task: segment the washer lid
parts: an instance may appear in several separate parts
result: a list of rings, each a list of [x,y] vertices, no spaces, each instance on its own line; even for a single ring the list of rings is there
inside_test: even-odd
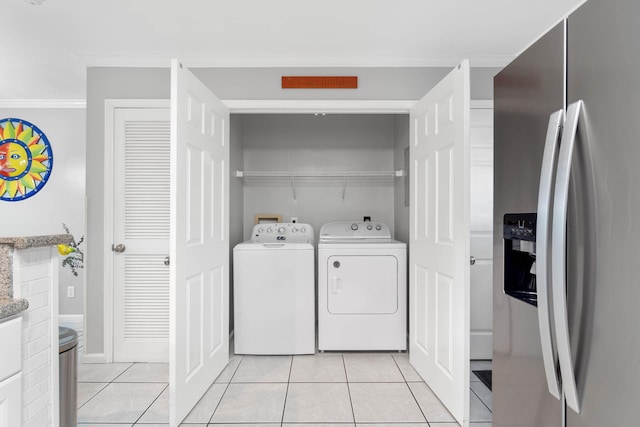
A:
[[[309,250],[314,251],[314,246],[310,243],[298,243],[276,242],[252,242],[248,241],[239,244],[235,246],[234,251],[254,251],[258,250],[265,251],[278,251],[299,250],[297,251],[305,250]]]
[[[404,243],[393,239],[387,238],[327,238],[325,239],[321,239],[319,243],[328,244],[334,243],[339,244],[373,244],[385,244]]]

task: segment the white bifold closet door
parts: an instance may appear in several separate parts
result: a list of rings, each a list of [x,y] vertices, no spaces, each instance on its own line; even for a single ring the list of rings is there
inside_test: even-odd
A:
[[[411,162],[410,267],[410,362],[461,425],[466,427],[469,422],[469,314],[470,300],[469,281],[470,237],[469,200],[470,196],[469,173],[469,69],[467,61],[463,61],[413,107],[410,114],[411,126],[410,158]]]
[[[124,245],[114,253],[114,273],[113,362],[169,362],[169,268],[164,262],[169,253],[169,185],[170,135],[169,108],[116,108],[114,120],[114,243]]]
[[[170,426],[177,426],[197,403],[228,363],[229,355],[229,169],[229,109],[199,80],[177,60],[173,60],[171,74],[171,110],[170,251],[171,255],[170,278]]]

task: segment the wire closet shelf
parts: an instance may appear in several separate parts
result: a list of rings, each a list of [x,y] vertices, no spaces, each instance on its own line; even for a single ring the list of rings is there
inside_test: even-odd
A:
[[[346,187],[348,179],[374,179],[395,178],[404,176],[404,170],[396,171],[236,171],[236,177],[246,179],[254,178],[258,179],[263,178],[267,179],[272,178],[281,178],[291,180],[294,201],[296,198],[296,180],[302,181],[343,180],[343,187],[342,198],[345,199]]]

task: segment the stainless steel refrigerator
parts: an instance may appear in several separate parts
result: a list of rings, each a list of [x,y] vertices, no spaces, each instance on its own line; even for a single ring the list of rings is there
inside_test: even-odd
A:
[[[539,426],[595,427],[640,425],[640,22],[639,0],[590,0],[528,48],[494,78],[494,132],[494,296],[493,423],[494,427]]]

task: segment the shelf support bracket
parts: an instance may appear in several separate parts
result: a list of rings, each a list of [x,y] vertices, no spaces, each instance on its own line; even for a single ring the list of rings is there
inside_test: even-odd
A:
[[[294,202],[297,198],[296,194],[295,177],[295,173],[291,173],[291,180],[293,196],[293,197]]]
[[[344,179],[343,184],[343,188],[342,197],[343,201],[345,198],[347,182],[347,175],[345,172],[343,179]]]

